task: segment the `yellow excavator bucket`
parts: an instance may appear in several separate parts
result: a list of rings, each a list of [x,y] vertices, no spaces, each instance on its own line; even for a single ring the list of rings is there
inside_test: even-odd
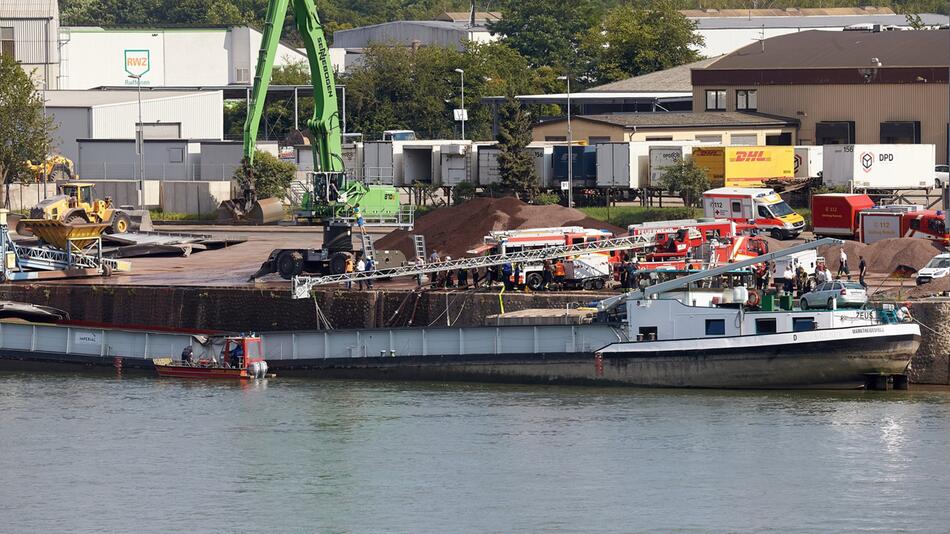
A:
[[[22,219],[21,222],[32,229],[32,233],[38,238],[51,245],[62,250],[68,250],[70,240],[75,248],[83,249],[95,242],[110,225],[105,223],[67,224],[58,220],[36,219]]]

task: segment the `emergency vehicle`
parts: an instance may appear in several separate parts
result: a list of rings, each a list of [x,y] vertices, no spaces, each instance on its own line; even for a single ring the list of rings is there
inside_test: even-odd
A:
[[[725,187],[706,191],[703,196],[704,216],[719,219],[727,219],[740,223],[746,223],[759,229],[767,231],[776,239],[791,239],[797,237],[805,228],[804,218],[793,210],[774,190],[766,188],[735,188]]]
[[[858,215],[858,233],[861,242],[869,244],[888,238],[905,237],[924,238],[937,241],[946,246],[950,245],[950,234],[947,229],[945,212],[941,210],[928,210],[918,205],[893,205],[875,207],[863,210]]]
[[[609,231],[573,226],[569,227],[559,227],[501,231],[495,231],[484,237],[484,245],[467,252],[475,254],[487,252],[492,255],[499,254],[509,254],[534,249],[579,244],[613,238],[613,234]],[[612,272],[612,258],[609,252],[578,255],[564,260],[566,286],[588,289],[602,289]],[[533,290],[539,289],[543,282],[543,263],[532,263],[521,265],[519,280],[515,281],[517,285],[524,285]]]
[[[698,269],[751,258],[768,252],[768,244],[760,238],[743,235],[749,229],[749,225],[740,225],[733,221],[723,219],[665,221],[630,225],[627,231],[632,235],[653,236],[656,242],[656,248],[645,256],[638,266],[643,270],[672,269],[685,270],[688,266]]]

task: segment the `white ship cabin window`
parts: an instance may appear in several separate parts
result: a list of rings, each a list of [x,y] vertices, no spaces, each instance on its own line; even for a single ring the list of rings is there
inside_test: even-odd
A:
[[[718,336],[725,335],[725,319],[707,319],[705,322],[705,334],[708,336]]]
[[[640,327],[638,334],[638,341],[649,341],[656,340],[658,333],[658,328],[654,326],[647,327]]]
[[[775,318],[765,318],[761,319],[756,319],[755,326],[756,324],[756,334],[772,334],[777,332],[777,322]]]
[[[815,322],[814,317],[802,317],[800,318],[793,318],[793,331],[798,332],[811,331],[816,330],[817,326]]]

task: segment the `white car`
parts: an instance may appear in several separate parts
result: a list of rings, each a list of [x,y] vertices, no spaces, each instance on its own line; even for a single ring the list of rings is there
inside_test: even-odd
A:
[[[831,310],[836,300],[837,307],[860,307],[867,303],[867,292],[860,283],[841,280],[821,283],[813,290],[803,295],[800,299],[800,306],[802,310],[825,307]]]
[[[942,188],[946,186],[950,183],[950,165],[935,165],[935,186],[938,188]]]
[[[916,283],[919,285],[930,282],[934,279],[947,277],[950,273],[950,253],[943,253],[936,256],[932,259],[928,263],[924,268],[920,269],[916,275]]]

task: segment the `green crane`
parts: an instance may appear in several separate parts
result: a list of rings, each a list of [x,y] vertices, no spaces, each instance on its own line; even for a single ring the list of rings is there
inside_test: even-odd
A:
[[[314,114],[306,123],[313,140],[312,146],[315,168],[318,172],[333,173],[344,172],[341,130],[335,83],[326,37],[313,0],[293,0],[295,22],[306,49],[313,82]],[[255,75],[254,84],[244,129],[244,158],[247,165],[253,164],[257,135],[272,74],[276,52],[278,48],[283,23],[291,0],[270,0]]]
[[[358,252],[352,246],[352,223],[357,222],[361,226],[383,225],[412,228],[412,211],[403,219],[397,190],[391,185],[365,185],[357,180],[348,180],[342,156],[342,138],[334,76],[324,29],[317,15],[314,0],[270,0],[268,8],[252,94],[244,129],[244,165],[248,171],[253,163],[256,140],[282,27],[289,5],[293,3],[295,22],[306,49],[310,68],[314,100],[314,115],[306,123],[311,136],[315,172],[311,173],[309,186],[295,215],[297,219],[321,223],[324,228],[323,246],[319,248],[285,248],[273,250],[251,279],[275,272],[288,279],[303,273],[341,273]],[[267,199],[256,202],[252,179],[242,184],[245,205],[254,219],[266,219],[266,213],[274,213],[272,206],[282,209],[277,199]],[[399,264],[403,258],[379,258],[382,264]],[[265,213],[261,218],[254,217],[253,213]],[[363,253],[367,254],[365,240]]]

